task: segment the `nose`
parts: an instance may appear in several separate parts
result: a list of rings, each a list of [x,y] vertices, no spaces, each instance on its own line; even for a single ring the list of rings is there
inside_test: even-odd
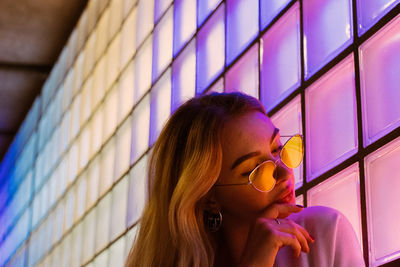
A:
[[[276,168],[273,174],[274,177],[277,183],[279,183],[285,181],[294,177],[293,170],[285,165],[280,159],[274,164],[276,164]]]

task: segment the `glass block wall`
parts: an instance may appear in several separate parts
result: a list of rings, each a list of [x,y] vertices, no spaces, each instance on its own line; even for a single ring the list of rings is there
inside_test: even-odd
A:
[[[299,133],[304,135],[306,150],[304,164],[295,170],[297,202],[307,206],[322,205],[333,207],[345,214],[352,224],[359,240],[368,266],[377,266],[390,262],[400,262],[400,209],[400,136],[400,0],[273,0],[90,0],[44,86],[41,94],[35,101],[0,166],[0,266],[122,266],[134,238],[147,197],[146,168],[150,151],[164,123],[172,112],[188,98],[213,91],[242,91],[261,99],[274,122],[284,135]]]

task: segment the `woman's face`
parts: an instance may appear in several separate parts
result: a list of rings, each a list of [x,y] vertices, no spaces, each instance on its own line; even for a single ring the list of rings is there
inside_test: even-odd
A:
[[[279,155],[281,146],[279,131],[272,123],[268,117],[259,112],[251,112],[231,120],[226,125],[222,133],[222,145],[223,155],[221,172],[217,182],[219,184],[246,183],[248,180],[248,176],[253,169],[261,163],[267,160],[275,161],[279,159]],[[294,176],[292,170],[288,168],[278,160],[275,173],[276,183],[275,187],[269,192],[261,192],[257,190],[251,185],[217,186],[214,187],[216,200],[224,214],[244,219],[254,219],[258,217],[264,209],[275,202],[286,203],[295,203],[294,188]]]

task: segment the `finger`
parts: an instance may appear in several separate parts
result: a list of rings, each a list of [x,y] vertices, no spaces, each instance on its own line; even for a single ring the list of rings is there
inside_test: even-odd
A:
[[[307,253],[310,251],[308,243],[306,237],[300,229],[300,226],[290,220],[282,220],[281,223],[280,227],[277,229],[280,231],[288,233],[296,237],[301,247],[301,249],[302,251]]]
[[[305,208],[299,205],[298,205],[282,203],[274,203],[266,208],[262,213],[262,217],[269,218],[285,218],[289,216],[290,214],[299,212]]]
[[[316,241],[315,240],[309,233],[306,229],[301,226],[297,224],[297,227],[298,229],[308,241],[312,243]]]
[[[301,246],[297,238],[293,235],[289,233],[283,232],[281,232],[279,236],[282,243],[282,246],[289,246],[293,249],[296,256],[299,257],[301,253]]]

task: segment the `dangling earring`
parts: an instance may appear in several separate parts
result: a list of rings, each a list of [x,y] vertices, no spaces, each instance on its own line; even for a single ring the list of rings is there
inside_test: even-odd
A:
[[[215,232],[218,231],[222,224],[222,215],[220,211],[212,210],[213,211],[205,210],[203,214],[204,224],[206,228],[207,229],[211,232]]]

